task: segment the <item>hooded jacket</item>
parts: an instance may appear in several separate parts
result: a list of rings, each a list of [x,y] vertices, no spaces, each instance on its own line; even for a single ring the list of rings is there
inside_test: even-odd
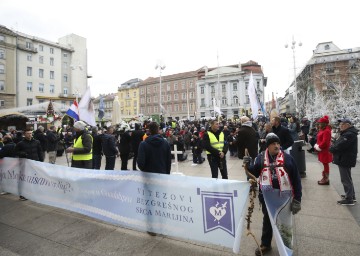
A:
[[[157,135],[152,135],[148,137],[140,143],[138,151],[137,163],[140,169],[145,172],[160,173],[166,174],[170,174],[171,168],[171,151],[169,143],[160,135],[156,134]]]
[[[321,150],[322,151],[318,152],[318,160],[322,163],[328,163],[332,162],[333,158],[332,154],[329,151],[329,150],[331,143],[331,128],[328,124],[324,129],[320,129],[318,132],[317,137],[317,143]]]
[[[357,140],[358,130],[354,127],[352,126],[347,129],[343,131],[340,132],[340,137],[334,142],[330,148],[330,152],[333,153],[333,163],[340,166],[349,167],[355,167],[356,163],[357,156],[358,150],[358,138]]]

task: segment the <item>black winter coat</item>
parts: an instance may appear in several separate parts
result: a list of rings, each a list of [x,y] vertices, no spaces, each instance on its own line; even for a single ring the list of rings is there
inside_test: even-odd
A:
[[[272,128],[273,132],[274,133],[279,137],[280,141],[280,146],[281,146],[283,150],[285,150],[291,146],[293,145],[294,141],[292,137],[291,136],[289,129],[280,125],[277,127],[273,126]]]
[[[357,158],[358,148],[358,140],[357,136],[358,134],[358,130],[354,127],[352,126],[345,130],[341,132],[340,131],[340,136],[331,146],[329,150],[333,155],[333,163],[340,166],[349,167],[355,167]]]
[[[45,134],[42,132],[38,130],[37,129],[34,133],[34,139],[39,141],[42,149],[42,151],[46,151],[47,150],[47,146],[48,142],[46,134]]]
[[[129,154],[131,150],[131,137],[128,131],[120,134],[119,150],[120,154]]]
[[[39,141],[32,138],[31,140],[24,139],[17,144],[15,148],[16,155],[20,157],[21,158],[25,158],[37,161],[41,161],[42,162],[44,160],[42,154],[42,148]]]
[[[131,143],[132,149],[135,154],[137,154],[139,146],[143,139],[143,137],[145,133],[141,130],[136,130],[131,133]]]
[[[258,153],[258,136],[255,131],[253,127],[242,125],[238,132],[236,140],[237,147],[238,149],[238,158],[242,160],[245,154],[245,148],[247,148],[250,156],[251,156],[254,160]]]
[[[102,150],[105,156],[114,156],[118,154],[118,151],[116,145],[116,139],[114,135],[108,134],[104,134],[102,138],[101,137],[102,143]]]
[[[48,130],[46,134],[47,138],[47,152],[55,151],[57,150],[57,146],[59,139],[59,137],[57,133],[53,131],[49,130]]]
[[[0,151],[0,158],[7,157],[16,157],[15,150],[16,144],[13,142],[9,142],[4,145],[4,146]]]
[[[140,143],[138,152],[137,163],[140,169],[145,172],[160,173],[166,174],[170,174],[171,168],[171,151],[169,143],[161,136],[157,134],[158,135],[152,135],[146,138],[146,140]]]

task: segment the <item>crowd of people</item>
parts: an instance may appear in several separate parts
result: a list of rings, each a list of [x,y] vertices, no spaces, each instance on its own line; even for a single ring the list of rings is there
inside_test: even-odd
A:
[[[338,120],[339,132],[336,137],[332,136],[332,129],[328,115],[317,119],[312,123],[305,117],[300,120],[294,116],[274,116],[271,120],[261,119],[255,122],[246,116],[242,116],[239,120],[220,120],[216,119],[208,120],[156,122],[149,121],[128,123],[124,122],[111,127],[90,127],[82,121],[76,121],[72,127],[60,127],[50,126],[46,132],[44,126],[39,126],[35,131],[27,129],[21,133],[14,130],[8,132],[4,130],[0,136],[0,157],[16,157],[25,158],[37,161],[45,161],[47,152],[49,163],[55,164],[57,156],[61,155],[65,152],[69,165],[76,168],[101,169],[102,157],[106,158],[104,170],[114,170],[116,159],[120,156],[121,170],[138,170],[157,173],[170,174],[171,170],[171,159],[177,154],[178,161],[186,161],[191,150],[193,164],[202,164],[207,160],[212,178],[218,178],[220,171],[221,179],[228,179],[226,156],[228,151],[231,158],[238,158],[243,160],[244,164],[255,177],[259,178],[260,190],[259,199],[263,206],[264,221],[261,247],[256,250],[256,256],[269,251],[272,237],[272,230],[262,194],[262,189],[269,186],[273,189],[293,191],[292,206],[292,211],[295,215],[301,208],[301,179],[297,164],[291,154],[291,148],[295,141],[302,140],[310,146],[309,153],[317,153],[323,168],[318,185],[330,185],[330,179],[329,162],[338,165],[341,178],[345,193],[337,203],[343,205],[353,205],[356,200],[350,169],[356,165],[358,131],[349,119]],[[132,166],[128,167],[128,161],[133,157]],[[20,200],[27,200],[21,195]]]

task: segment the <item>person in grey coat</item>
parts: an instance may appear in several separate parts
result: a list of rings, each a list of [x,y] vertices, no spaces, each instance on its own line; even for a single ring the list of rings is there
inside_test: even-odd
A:
[[[338,139],[332,144],[329,150],[333,155],[333,163],[338,165],[339,170],[342,184],[343,184],[345,195],[341,195],[342,200],[336,202],[341,205],[353,205],[356,200],[354,186],[351,175],[351,168],[356,166],[357,155],[358,151],[358,130],[354,127],[349,119],[344,118],[337,121],[340,123],[340,135]]]

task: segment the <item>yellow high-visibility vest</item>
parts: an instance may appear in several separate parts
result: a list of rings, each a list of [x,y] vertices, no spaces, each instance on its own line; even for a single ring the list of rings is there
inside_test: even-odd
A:
[[[91,150],[89,153],[81,154],[73,154],[72,157],[73,160],[92,160],[92,147]],[[78,137],[80,138],[74,140],[74,148],[83,148],[82,137],[82,135]],[[89,134],[91,137],[91,138],[93,142],[93,137]]]
[[[210,144],[212,147],[220,151],[221,152],[223,150],[224,146],[224,134],[222,131],[219,135],[219,140],[217,140],[216,136],[211,132],[207,132],[208,136],[209,136]],[[208,151],[206,151],[206,154],[212,154]]]

